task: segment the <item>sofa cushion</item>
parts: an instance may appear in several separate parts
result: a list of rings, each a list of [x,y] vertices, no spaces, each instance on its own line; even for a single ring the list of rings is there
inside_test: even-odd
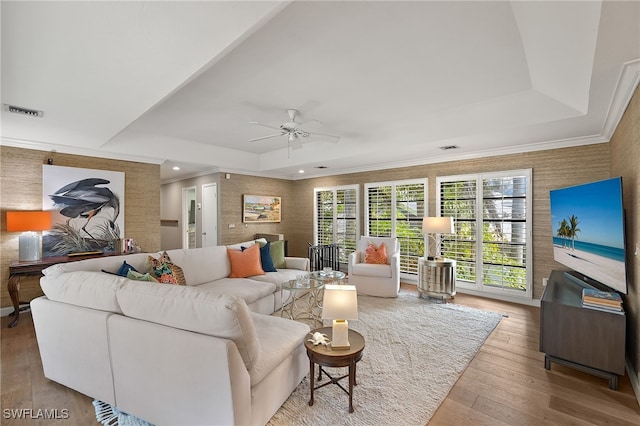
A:
[[[307,324],[275,316],[271,316],[254,313],[250,313],[253,321],[262,350],[259,361],[249,371],[250,379],[252,387],[259,383],[298,347],[302,345],[310,330],[310,328]]]
[[[241,251],[227,249],[227,253],[229,258],[231,269],[229,276],[229,278],[245,278],[254,275],[263,275],[264,271],[261,266],[260,259],[260,249],[258,245],[255,244]]]
[[[276,269],[286,268],[285,255],[285,246],[284,248],[285,240],[279,240],[271,242],[270,249],[270,254],[272,258],[273,264]]]
[[[151,274],[156,278],[158,282],[163,283],[181,285],[185,285],[186,281],[182,269],[177,265],[173,263],[166,251],[156,259],[154,256],[148,256],[148,260],[150,265],[149,272]]]
[[[373,242],[369,242],[365,251],[364,261],[368,264],[388,264],[386,246],[384,242],[380,243],[377,247]]]
[[[40,278],[40,285],[47,298],[51,300],[94,309],[122,314],[122,311],[116,297],[116,290],[129,280],[127,278],[103,273],[100,271],[73,271],[54,274],[49,274]]]
[[[270,250],[270,244],[268,241],[264,246],[260,245],[260,256],[261,266],[264,272],[278,272],[274,265],[271,257]]]
[[[129,270],[127,274],[127,278],[132,280],[143,281],[154,282],[158,283],[158,280],[152,276],[148,272],[143,274],[139,272],[133,270]]]
[[[363,275],[373,277],[379,277],[390,278],[392,275],[392,269],[390,265],[384,264],[375,264],[359,263],[352,265],[352,275]]]
[[[303,273],[303,271],[296,269],[280,269],[276,272],[268,272],[263,275],[255,276],[250,277],[251,280],[259,281],[265,283],[271,283],[275,285],[277,291],[280,291],[282,283],[292,280],[296,280],[297,276]]]
[[[247,369],[252,369],[259,359],[261,348],[250,312],[246,304],[242,299],[227,295],[215,294],[195,286],[161,286],[151,283],[129,280],[116,290],[117,299],[125,316],[135,318],[185,330],[232,340],[236,345]]]
[[[230,272],[230,267],[226,246],[211,246],[207,247],[190,249],[176,249],[167,251],[174,263],[180,265],[183,270],[187,285],[196,285],[227,277]]]
[[[134,267],[126,262],[126,259],[122,264],[121,266],[116,273],[120,276],[127,276],[129,271],[139,272],[138,271],[135,267]]]
[[[274,293],[277,288],[275,284],[268,282],[260,282],[250,278],[225,278],[206,283],[196,286],[213,294],[224,294],[241,298],[249,305],[256,301]]]

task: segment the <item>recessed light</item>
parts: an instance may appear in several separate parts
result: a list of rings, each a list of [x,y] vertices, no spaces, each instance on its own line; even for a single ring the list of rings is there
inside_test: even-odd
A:
[[[179,171],[180,169],[180,167],[178,166],[174,166],[171,168],[175,171]]]
[[[298,170],[299,175],[300,174],[303,174],[305,171],[302,169]]]

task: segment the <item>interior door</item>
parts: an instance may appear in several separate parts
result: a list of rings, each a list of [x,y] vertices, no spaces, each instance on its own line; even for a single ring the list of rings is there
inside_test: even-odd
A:
[[[217,195],[217,183],[211,183],[202,185],[202,247],[213,246],[217,245]]]

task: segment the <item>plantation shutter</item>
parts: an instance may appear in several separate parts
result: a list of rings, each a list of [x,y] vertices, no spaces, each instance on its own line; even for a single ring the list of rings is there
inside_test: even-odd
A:
[[[457,280],[476,282],[476,276],[477,226],[476,228],[477,216],[476,202],[477,194],[477,181],[464,179],[440,182],[439,194],[440,198],[440,216],[454,218],[455,234],[442,234],[442,248],[444,257],[456,260],[456,270]]]
[[[441,216],[450,216],[454,218],[456,232],[452,235],[443,235],[443,256],[456,260],[457,280],[462,283],[467,282],[475,285],[475,289],[483,291],[505,291],[520,297],[530,297],[532,290],[530,263],[530,216],[531,170],[516,171],[438,178],[438,205]]]
[[[527,183],[526,176],[512,176],[483,179],[483,233],[482,255],[483,265],[483,284],[496,287],[507,287],[520,290],[526,290],[526,249],[527,235],[526,231],[527,207],[526,195],[527,191]]]
[[[316,245],[337,244],[339,248],[339,262],[347,263],[349,254],[354,251],[359,232],[358,204],[358,191],[356,186],[343,187],[314,189],[315,195],[315,232],[314,239]]]
[[[391,237],[397,237],[401,249],[400,264],[400,273],[417,274],[417,259],[424,255],[424,240],[421,229],[422,219],[426,214],[426,190],[427,186],[426,179],[416,180],[365,184],[366,198],[366,220],[368,236]]]

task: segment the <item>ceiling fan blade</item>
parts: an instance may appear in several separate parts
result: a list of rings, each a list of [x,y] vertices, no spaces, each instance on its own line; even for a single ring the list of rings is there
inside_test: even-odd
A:
[[[266,139],[270,138],[277,137],[284,135],[284,133],[280,133],[278,134],[270,135],[256,138],[250,139],[249,142],[252,142]]]
[[[307,132],[309,136],[322,136],[332,138],[335,140],[331,142],[338,142],[338,140],[342,137],[335,135],[322,133],[314,132]]]
[[[249,122],[249,124],[252,124],[261,126],[269,128],[280,131],[282,129],[279,127],[277,127],[270,125],[258,122]]]

